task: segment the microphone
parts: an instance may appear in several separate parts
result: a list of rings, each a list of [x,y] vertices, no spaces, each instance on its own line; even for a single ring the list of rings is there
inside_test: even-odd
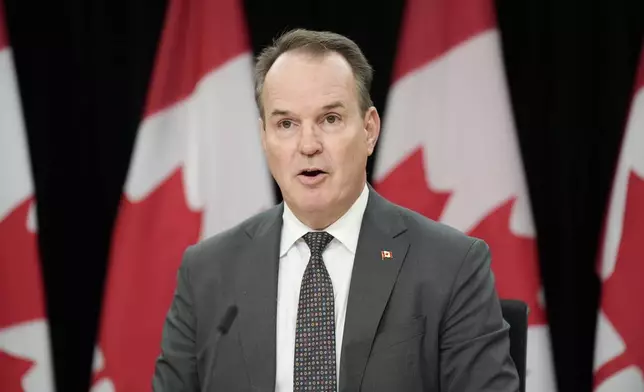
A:
[[[208,391],[211,376],[214,371],[214,364],[218,350],[218,343],[221,337],[227,334],[237,315],[239,309],[234,305],[229,306],[216,329],[215,333],[210,338],[208,342],[204,347],[204,349],[212,345],[213,348],[207,360],[206,375],[202,391]]]
[[[227,334],[228,331],[232,325],[237,315],[238,311],[237,307],[235,305],[231,305],[227,310],[218,327],[217,326],[217,330],[223,335]]]

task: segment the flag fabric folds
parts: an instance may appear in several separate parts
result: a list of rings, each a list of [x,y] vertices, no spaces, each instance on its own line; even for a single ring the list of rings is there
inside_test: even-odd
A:
[[[259,117],[254,100],[251,56],[241,1],[232,0],[170,0],[150,86],[144,116],[138,132],[113,237],[100,331],[99,347],[103,354],[96,359],[103,364],[95,380],[105,383],[105,391],[132,392],[150,389],[155,362],[159,352],[163,324],[176,284],[176,274],[185,248],[201,239],[231,227],[246,218],[274,204],[272,183],[261,151]]]
[[[641,244],[644,237],[644,47],[641,51],[638,71],[636,76],[634,92],[613,182],[602,239],[598,269],[602,283],[599,315],[597,323],[594,378],[596,391],[604,392],[615,391],[644,392],[644,313],[641,302],[644,297],[644,250]]]
[[[374,169],[374,185],[379,192],[390,200],[486,241],[491,249],[493,274],[500,297],[524,300],[530,307],[526,388],[528,392],[551,392],[556,389],[551,354],[549,331],[543,296],[533,220],[526,182],[506,84],[499,35],[492,1],[439,0],[433,1],[409,0],[403,18],[397,56],[393,72],[393,81],[384,115],[383,130]]]
[[[49,392],[55,390],[48,324],[45,307],[44,289],[37,240],[36,202],[27,139],[13,59],[5,20],[4,5],[0,0],[0,235],[0,385],[2,390],[8,392]]]

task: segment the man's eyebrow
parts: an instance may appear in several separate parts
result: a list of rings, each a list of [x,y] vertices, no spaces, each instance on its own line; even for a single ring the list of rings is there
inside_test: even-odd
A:
[[[345,107],[344,103],[340,101],[336,101],[336,102],[331,103],[324,106],[323,108],[324,110],[328,110],[340,108],[345,108]]]
[[[272,111],[270,115],[271,117],[278,116],[287,116],[291,114],[292,113],[286,110],[276,109]]]
[[[339,101],[336,101],[326,105],[321,108],[326,111],[326,110],[330,110],[340,108],[345,108],[345,106],[343,102]],[[281,109],[275,109],[271,112],[270,117],[281,116],[292,116],[292,113],[290,111]]]

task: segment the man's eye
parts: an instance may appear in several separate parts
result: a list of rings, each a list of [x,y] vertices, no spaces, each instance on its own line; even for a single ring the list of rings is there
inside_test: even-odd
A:
[[[338,119],[339,120],[338,116],[334,115],[330,115],[326,117],[326,121],[331,124],[335,123]]]
[[[290,128],[292,124],[291,121],[287,120],[283,120],[285,121],[281,121],[278,125],[282,128],[283,128],[287,129]]]

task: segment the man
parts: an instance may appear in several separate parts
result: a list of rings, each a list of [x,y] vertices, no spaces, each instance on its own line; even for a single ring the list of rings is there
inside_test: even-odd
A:
[[[437,391],[519,391],[518,375],[509,354],[508,325],[504,322],[490,269],[490,258],[487,244],[384,200],[366,183],[366,159],[373,153],[380,130],[380,118],[369,97],[372,69],[355,43],[335,33],[295,30],[285,34],[259,56],[256,67],[256,93],[260,116],[261,137],[270,170],[281,190],[285,202],[187,250],[178,274],[176,294],[167,318],[153,382],[154,391]],[[235,305],[239,312],[228,333],[219,338],[217,327],[230,305]]]

